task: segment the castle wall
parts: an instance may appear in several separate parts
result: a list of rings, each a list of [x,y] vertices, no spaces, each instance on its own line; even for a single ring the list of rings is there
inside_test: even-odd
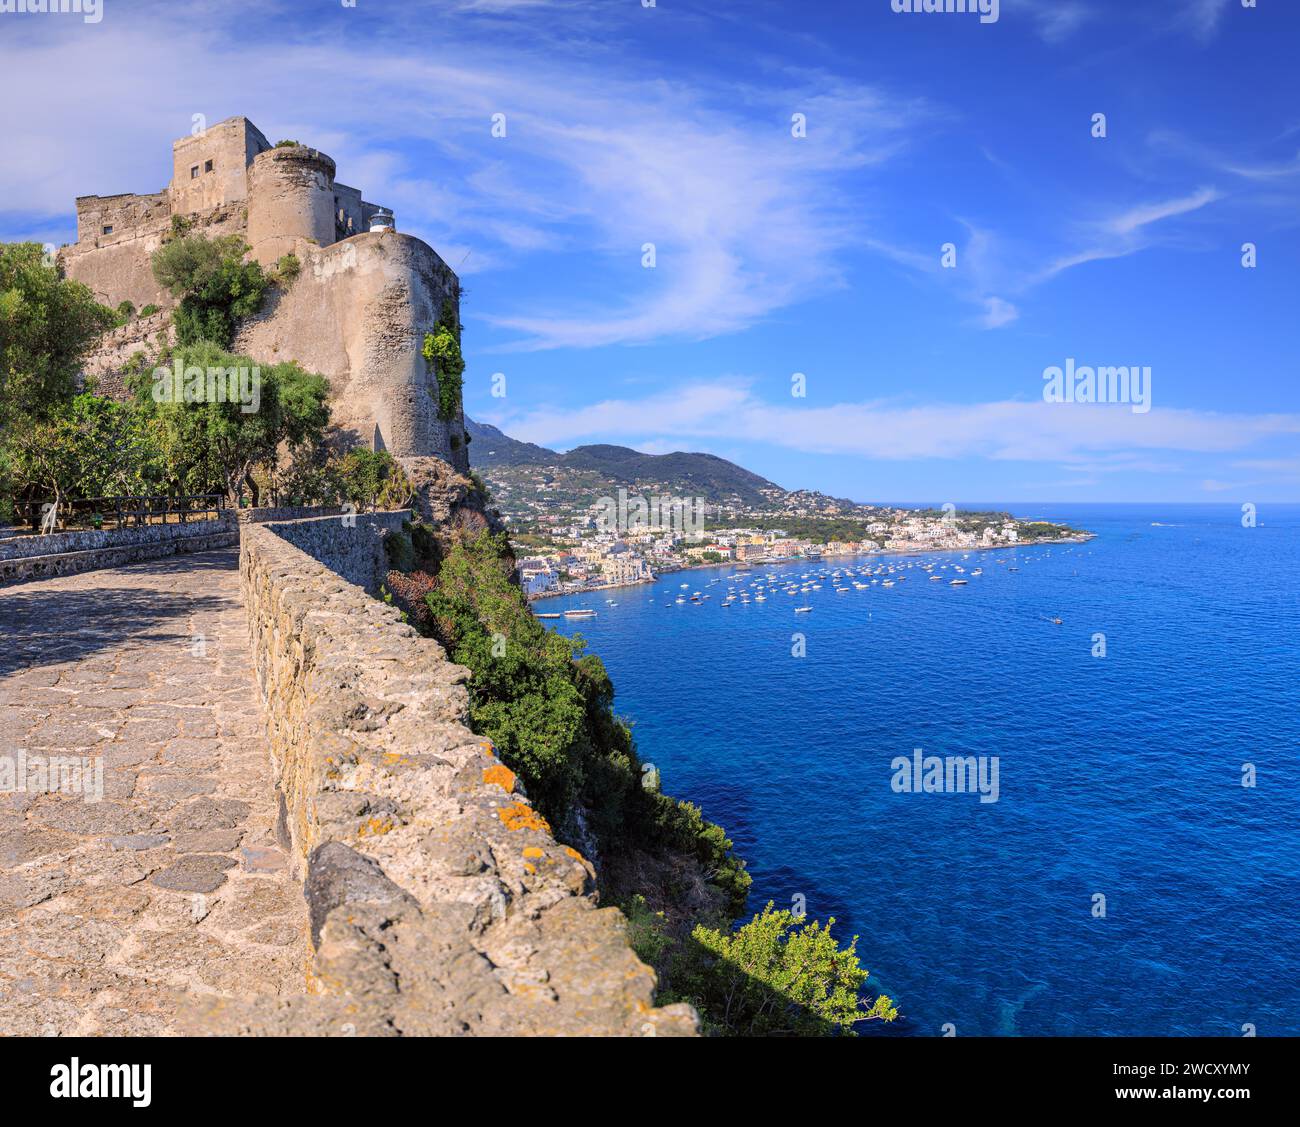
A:
[[[133,237],[142,231],[166,223],[170,216],[170,204],[166,191],[149,195],[124,194],[105,197],[95,196],[79,197],[76,202],[78,233],[78,242],[99,247],[110,246]]]
[[[290,358],[330,379],[333,419],[353,443],[386,448],[398,458],[435,455],[463,471],[468,469],[462,412],[448,422],[438,418],[436,383],[421,352],[425,333],[434,330],[444,301],[457,302],[458,282],[453,272],[427,244],[411,236],[392,232],[360,235],[325,248],[307,247],[300,275],[265,311],[242,328],[234,347],[265,363]]]
[[[170,216],[166,215],[157,221],[115,238],[113,242],[101,246],[95,239],[88,244],[79,243],[62,251],[61,257],[67,277],[87,285],[101,303],[115,307],[125,300],[131,301],[138,309],[150,304],[170,304],[170,296],[153,278],[151,258],[161,244],[170,227]]]
[[[246,118],[234,117],[210,127],[200,134],[179,139],[173,143],[173,173],[169,193],[173,212],[182,216],[245,200],[248,195],[248,166],[258,154],[271,148],[264,135]]]
[[[169,309],[173,303],[172,296],[155,281],[152,270],[152,255],[171,234],[171,213],[150,210],[148,221],[119,233],[116,227],[112,239],[92,238],[62,249],[59,256],[67,276],[88,286],[102,303],[114,307],[129,299],[139,310],[150,303]],[[219,207],[195,218],[195,230],[210,238],[233,234],[243,235],[246,228],[240,208]],[[109,197],[147,200],[153,197]]]
[[[335,181],[334,188],[337,232],[340,239],[368,231],[361,191]]]
[[[248,239],[254,257],[265,266],[271,266],[283,254],[300,252],[299,242],[306,241],[324,247],[334,242],[336,231],[334,177],[335,166],[333,160],[319,151],[302,146],[288,146],[269,150],[255,158],[249,170],[249,194]]]
[[[83,362],[83,373],[95,380],[95,394],[125,402],[129,397],[125,375],[126,369],[135,354],[142,353],[148,358],[156,357],[164,345],[174,343],[175,334],[169,309],[161,309],[147,317],[137,316],[126,324],[106,332],[94,352],[88,355]]]

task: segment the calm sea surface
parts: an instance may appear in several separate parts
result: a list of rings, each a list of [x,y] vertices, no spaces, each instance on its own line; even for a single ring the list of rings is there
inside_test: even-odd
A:
[[[599,617],[550,623],[587,639],[615,679],[618,710],[633,722],[641,755],[661,768],[665,791],[696,802],[734,838],[755,879],[749,909],[805,896],[810,917],[834,916],[842,939],[858,933],[861,960],[906,1016],[895,1031],[935,1036],[950,1022],[959,1035],[1239,1035],[1248,1022],[1262,1035],[1300,1033],[1300,506],[1260,506],[1258,528],[1242,528],[1239,505],[980,505],[1087,527],[1098,536],[1087,544],[917,556],[860,557],[763,567],[732,583],[735,566],[674,574],[657,583],[540,602],[537,611],[593,606]],[[1000,800],[982,804],[977,794],[900,794],[891,789],[891,761],[920,747],[928,755],[998,756]],[[728,588],[753,594],[761,577],[892,566],[896,574],[848,576],[869,586],[837,595],[828,577],[818,591],[722,607]],[[713,597],[697,605],[671,601],[695,590]],[[1241,786],[1246,763],[1256,767],[1258,786]],[[796,632],[805,636],[806,657],[791,656]],[[1097,633],[1105,634],[1106,656],[1092,656]],[[928,581],[928,562],[946,582]]]

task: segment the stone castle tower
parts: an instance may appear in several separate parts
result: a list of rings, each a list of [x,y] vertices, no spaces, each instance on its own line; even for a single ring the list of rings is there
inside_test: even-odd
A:
[[[104,304],[158,305],[162,311],[112,332],[86,368],[112,384],[112,371],[167,329],[171,298],[152,278],[151,256],[178,224],[212,237],[238,233],[262,265],[273,267],[282,255],[294,253],[302,264],[298,278],[269,292],[263,311],[240,327],[233,349],[265,364],[292,360],[329,378],[333,421],[347,444],[386,449],[403,462],[418,486],[446,475],[446,464],[463,474],[469,467],[463,410],[458,402],[451,419],[440,418],[436,382],[421,352],[425,333],[433,330],[448,304],[459,325],[459,280],[436,252],[422,240],[396,231],[391,211],[363,200],[360,191],[335,180],[335,162],[325,154],[297,143],[274,145],[246,118],[234,117],[173,143],[173,176],[167,189],[151,195],[90,196],[77,198],[78,241],[59,252],[67,276],[87,284]]]

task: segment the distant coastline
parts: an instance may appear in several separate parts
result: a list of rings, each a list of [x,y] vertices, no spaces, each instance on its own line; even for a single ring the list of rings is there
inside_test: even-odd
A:
[[[1096,532],[1081,531],[1074,535],[1051,538],[1033,538],[1013,543],[973,546],[962,548],[889,548],[868,552],[859,551],[825,552],[815,556],[798,556],[737,561],[729,560],[685,564],[680,567],[660,571],[652,578],[608,583],[566,591],[549,591],[528,596],[528,602],[533,603],[548,599],[580,595],[614,589],[652,584],[667,576],[693,570],[731,567],[746,570],[759,566],[767,567],[796,562],[812,563],[821,560],[889,556],[920,555],[985,552],[1044,545],[1085,543],[1095,538]]]

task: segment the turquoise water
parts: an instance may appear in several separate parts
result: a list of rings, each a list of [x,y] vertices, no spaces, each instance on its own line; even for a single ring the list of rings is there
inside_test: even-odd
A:
[[[660,767],[665,791],[697,802],[733,836],[755,879],[750,909],[803,896],[812,918],[836,917],[838,935],[856,935],[874,987],[893,996],[906,1018],[894,1032],[936,1036],[950,1022],[959,1035],[1223,1035],[1300,1033],[1300,693],[1300,506],[1260,506],[1258,528],[1242,528],[1240,506],[979,505],[1082,526],[1099,534],[1089,543],[980,552],[799,562],[761,569],[732,584],[733,567],[683,572],[648,585],[544,601],[537,610],[596,607],[598,618],[556,623],[565,633],[581,633],[607,664],[643,757]],[[917,748],[928,754],[999,757],[999,801],[983,804],[974,793],[895,793],[891,761]],[[894,565],[896,585],[836,594],[829,580],[805,598],[771,593],[766,602],[720,606],[728,587],[751,590],[756,576]],[[966,568],[964,588],[927,580],[924,563]],[[699,605],[673,603],[682,582],[713,597]],[[805,635],[806,657],[791,656],[795,632]],[[1258,786],[1242,787],[1245,763],[1254,764]],[[1105,633],[1106,657],[1093,657],[1096,633]]]

